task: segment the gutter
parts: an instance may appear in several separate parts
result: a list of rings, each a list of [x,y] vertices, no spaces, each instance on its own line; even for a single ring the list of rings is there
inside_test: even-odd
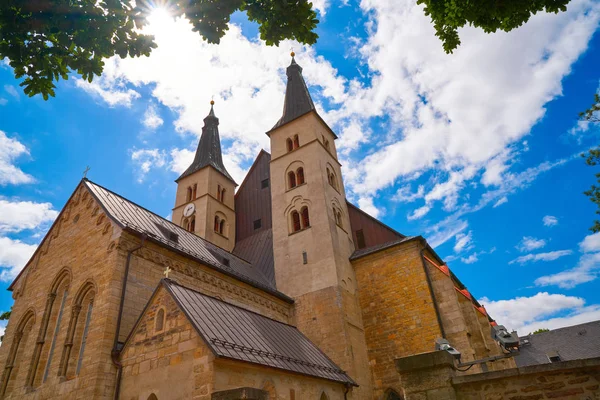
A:
[[[444,328],[442,323],[441,316],[438,306],[437,299],[436,299],[431,280],[424,255],[424,252],[428,245],[425,239],[421,238],[421,243],[424,245],[420,252],[422,263],[430,293],[433,303],[436,315],[437,320],[441,331],[442,338],[446,338]]]
[[[130,264],[133,253],[142,248],[146,239],[146,235],[141,235],[141,241],[140,245],[131,250],[128,251],[123,280],[119,310],[114,341],[113,344],[113,348],[111,352],[111,358],[113,363],[117,369],[116,385],[114,395],[115,400],[119,399],[121,381],[122,371],[122,365],[119,359],[121,354],[118,345],[118,341],[122,319],[122,315],[124,306]]]

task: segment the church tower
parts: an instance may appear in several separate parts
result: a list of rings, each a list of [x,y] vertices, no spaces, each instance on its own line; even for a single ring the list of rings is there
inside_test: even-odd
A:
[[[172,221],[187,230],[229,251],[233,250],[235,243],[235,211],[234,192],[237,185],[226,169],[223,163],[218,127],[219,121],[215,115],[213,107],[214,103],[212,100],[209,114],[204,120],[204,125],[194,161],[176,181],[177,187],[175,206],[172,213]]]
[[[302,74],[302,68],[296,63],[293,52],[291,64],[287,69],[287,84],[283,114],[281,118],[267,134],[270,138],[272,156],[270,168],[273,221],[273,243],[276,283],[279,290],[295,299],[297,326],[304,333],[354,378],[361,387],[354,390],[354,398],[364,398],[360,393],[369,393],[371,385],[366,346],[361,313],[358,303],[355,274],[349,259],[354,250],[344,186],[341,175],[341,165],[338,160],[334,142],[337,136],[317,113]]]

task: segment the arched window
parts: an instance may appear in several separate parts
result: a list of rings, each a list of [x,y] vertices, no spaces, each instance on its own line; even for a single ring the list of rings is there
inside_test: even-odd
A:
[[[342,217],[342,215],[340,211],[338,209],[336,212],[336,218],[338,226],[341,226],[339,227],[343,228]]]
[[[301,230],[300,215],[297,211],[293,211],[291,214],[292,222],[292,226],[293,232],[296,232]]]
[[[189,231],[191,232],[195,232],[195,216],[192,216],[192,217],[189,224]]]
[[[222,195],[221,187],[222,186],[218,185],[217,194],[217,199],[218,201],[222,201],[221,195]]]
[[[222,188],[221,193],[221,202],[224,202],[225,201],[225,197],[226,189],[224,188]]]
[[[304,174],[303,168],[301,167],[299,168],[298,168],[296,172],[297,180],[297,184],[300,185],[305,183]]]
[[[323,392],[322,393],[320,397],[320,400],[329,400],[329,397],[325,394],[327,393]]]
[[[294,135],[293,144],[293,148],[295,149],[299,148],[299,139],[298,135]]]
[[[193,192],[191,187],[189,187],[187,188],[186,201],[188,202],[192,200],[192,196]]]
[[[385,400],[401,400],[403,399],[397,392],[392,389],[388,389],[388,390],[385,395]]]
[[[219,233],[222,235],[224,235],[225,229],[224,230],[225,226],[225,221],[223,218],[220,222],[219,229]]]
[[[192,199],[196,199],[197,197],[197,184],[194,184],[193,188]]]
[[[220,224],[219,217],[217,216],[215,216],[214,221],[214,230],[215,232],[219,232],[219,228]]]
[[[292,139],[288,138],[286,141],[286,143],[287,151],[290,152],[294,149]]]
[[[63,352],[59,368],[59,375],[68,379],[73,378],[80,373],[83,364],[88,335],[91,323],[91,319],[95,294],[95,284],[88,282],[81,287],[76,296],[71,311],[71,319],[68,326],[66,339],[63,348]]]
[[[35,316],[33,311],[29,310],[25,314],[20,321],[13,336],[11,346],[7,357],[0,390],[0,396],[4,396],[8,392],[12,391],[16,380],[19,374],[19,370],[27,365],[27,361],[23,360],[25,349],[32,345],[31,341],[34,339],[32,331],[35,320]]]
[[[71,280],[69,271],[65,268],[58,273],[53,282],[47,295],[45,308],[38,334],[43,340],[36,341],[25,386],[35,387],[45,381],[49,373],[51,366],[57,363],[52,361],[56,358],[57,337],[60,331],[65,325],[64,318],[69,286]]]
[[[296,177],[294,172],[293,171],[289,171],[291,172],[288,172],[288,185],[290,189],[296,187]]]
[[[325,139],[324,144],[325,147],[328,152],[330,151],[330,148],[329,141]]]
[[[310,227],[309,212],[307,207],[303,207],[301,210],[302,222],[302,229],[306,229],[306,228]]]
[[[163,308],[160,308],[157,313],[155,317],[155,333],[163,331],[164,327],[165,319],[165,312]]]
[[[146,400],[158,400],[157,396],[153,393],[148,397],[148,399]]]

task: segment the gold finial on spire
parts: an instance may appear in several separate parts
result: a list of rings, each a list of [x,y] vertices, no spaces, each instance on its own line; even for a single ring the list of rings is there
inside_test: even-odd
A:
[[[210,103],[212,107],[215,103],[214,100],[211,99]]]
[[[291,49],[291,53],[290,54],[292,58],[293,56],[294,58],[295,54],[293,47]]]

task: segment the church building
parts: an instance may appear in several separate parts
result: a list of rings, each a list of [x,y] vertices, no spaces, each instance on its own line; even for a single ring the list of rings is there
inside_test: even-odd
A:
[[[268,132],[270,152],[260,151],[243,182],[236,183],[223,164],[218,120],[212,101],[193,162],[176,181],[177,188],[171,222],[87,178],[80,182],[29,262],[10,286],[15,303],[0,351],[0,399],[100,399],[153,400],[180,399],[217,400],[249,399],[322,400],[404,399],[405,393],[393,360],[435,350],[435,340],[443,337],[462,353],[463,362],[501,355],[503,350],[490,338],[490,328],[495,322],[421,235],[407,236],[380,222],[347,201],[335,143],[337,135],[319,115],[292,52],[282,116]],[[466,374],[515,367],[511,358],[473,366]]]

